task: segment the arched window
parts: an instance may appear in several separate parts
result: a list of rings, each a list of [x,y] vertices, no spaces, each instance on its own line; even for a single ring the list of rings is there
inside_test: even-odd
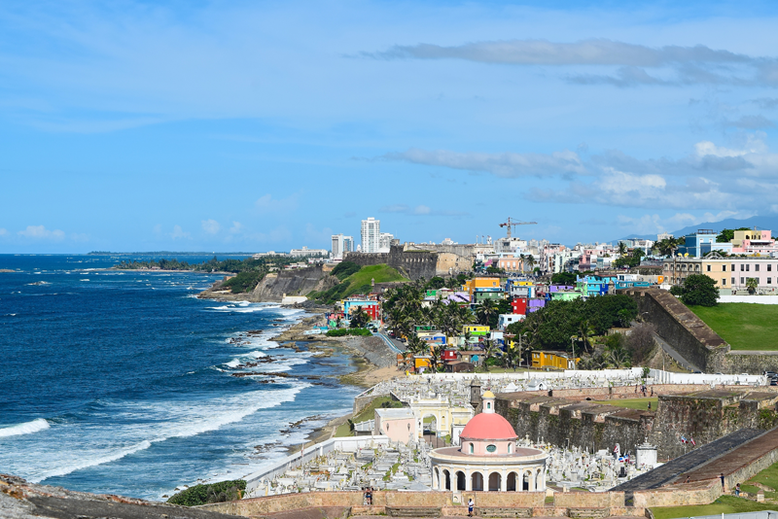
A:
[[[469,445],[469,454],[473,454],[474,452],[474,445],[475,444],[471,443]]]
[[[489,403],[491,402],[487,403],[487,409],[491,409],[491,403]]]
[[[508,445],[508,453],[511,454],[513,453],[513,445],[514,444],[510,443]]]

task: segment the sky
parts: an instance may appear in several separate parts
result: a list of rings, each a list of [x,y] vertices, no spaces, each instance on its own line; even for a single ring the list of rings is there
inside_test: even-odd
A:
[[[673,230],[700,223],[778,214],[778,56],[778,5],[773,2],[668,2],[564,1],[512,2],[294,1],[11,1],[0,2],[0,253],[119,251],[282,251],[300,247],[329,248],[333,232],[359,237],[361,219],[373,216],[401,241],[474,243],[476,237],[505,235],[499,224],[509,217],[538,224],[517,227],[515,235],[570,245]]]

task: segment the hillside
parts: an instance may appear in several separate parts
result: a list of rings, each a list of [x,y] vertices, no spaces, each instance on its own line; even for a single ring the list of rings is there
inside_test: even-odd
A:
[[[371,292],[372,280],[376,283],[397,282],[406,282],[411,281],[404,277],[395,269],[385,264],[377,264],[363,267],[347,276],[342,277],[340,283],[326,291],[314,292],[308,295],[309,299],[312,299],[323,304],[331,304],[339,300],[354,294]]]
[[[704,307],[698,306],[690,307],[691,310],[722,338],[729,343],[733,350],[767,350],[774,351],[778,350],[778,306],[747,303],[720,303],[714,307]]]

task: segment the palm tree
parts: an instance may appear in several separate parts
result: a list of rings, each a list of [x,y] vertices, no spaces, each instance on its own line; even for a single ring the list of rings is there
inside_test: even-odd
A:
[[[629,365],[630,358],[628,352],[622,346],[617,348],[609,349],[606,354],[606,358],[609,364],[616,368],[620,368]]]
[[[618,244],[618,246],[617,250],[620,256],[624,256],[627,252],[627,247],[625,243],[626,242],[620,241]]]
[[[420,339],[417,335],[412,333],[408,336],[407,349],[410,352],[415,355],[422,355],[428,353],[428,346],[426,342]]]
[[[483,350],[483,355],[484,359],[483,364],[486,370],[489,371],[489,367],[488,360],[494,357],[499,350],[496,342],[490,339],[486,339],[482,344]]]
[[[584,318],[579,321],[577,328],[578,328],[578,336],[574,338],[583,343],[584,349],[588,354],[591,349],[591,337],[593,337],[595,333],[593,328],[589,323],[588,319]]]
[[[758,279],[756,278],[751,277],[746,279],[746,287],[749,294],[753,294],[755,293],[758,286]]]
[[[488,326],[491,319],[497,312],[497,308],[493,300],[487,299],[483,300],[476,311],[478,318],[479,324],[486,325]]]
[[[533,255],[529,254],[526,257],[526,262],[529,267],[530,271],[532,271],[535,265],[535,260]]]

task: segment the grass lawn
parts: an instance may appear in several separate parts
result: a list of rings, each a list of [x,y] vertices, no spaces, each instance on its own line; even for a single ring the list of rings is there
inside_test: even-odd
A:
[[[695,306],[689,308],[718,334],[731,345],[733,350],[778,350],[778,306],[747,303],[721,303],[714,307]]]
[[[652,398],[620,399],[600,401],[594,401],[597,403],[638,410],[647,410],[649,401],[651,404],[651,410],[655,411],[657,409],[658,401],[658,397],[654,397]]]
[[[366,285],[370,285],[373,278],[376,283],[401,281],[406,282],[411,281],[405,278],[395,269],[384,264],[375,265],[362,267],[359,271],[347,277],[344,281],[348,281],[350,284],[347,295],[358,292],[360,287]]]
[[[722,496],[709,505],[702,505],[671,507],[655,507],[651,509],[654,515],[655,519],[668,519],[697,516],[736,513],[775,509],[776,505],[769,503],[760,503],[732,496]]]
[[[381,396],[376,398],[355,417],[351,419],[353,423],[363,422],[374,418],[374,409],[382,407],[383,404],[390,402],[395,402],[391,397],[385,396]],[[349,421],[337,427],[335,437],[345,437],[352,436]]]

